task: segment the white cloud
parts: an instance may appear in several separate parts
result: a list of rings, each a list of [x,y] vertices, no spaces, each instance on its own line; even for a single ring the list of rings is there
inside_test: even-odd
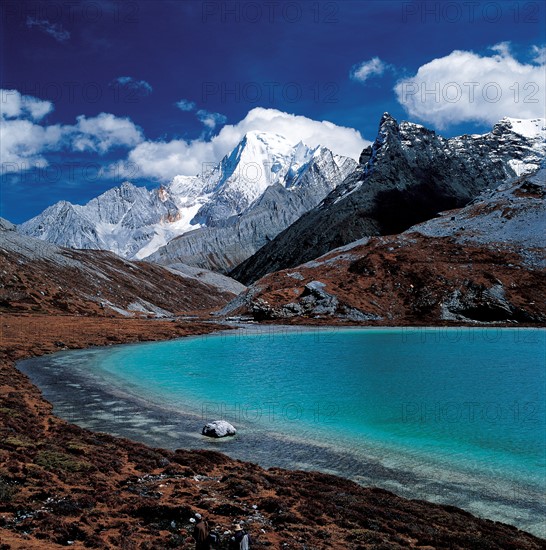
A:
[[[504,41],[499,43],[498,43],[490,47],[490,50],[496,52],[502,56],[509,56],[511,55],[510,48],[510,42],[508,41]]]
[[[538,46],[534,45],[531,50],[533,54],[533,59],[534,63],[541,64],[543,64],[542,65],[546,63],[546,45],[544,46]]]
[[[46,19],[39,19],[29,16],[28,15],[26,22],[28,28],[36,27],[41,31],[53,37],[57,41],[62,43],[70,39],[70,32],[64,29],[60,23],[52,23]]]
[[[195,175],[202,172],[205,165],[216,163],[236,146],[247,132],[257,130],[281,134],[295,145],[300,141],[312,147],[319,145],[326,146],[336,153],[358,159],[363,148],[371,143],[362,138],[359,132],[352,128],[339,126],[327,121],[316,121],[303,116],[295,115],[272,109],[254,108],[237,124],[224,126],[219,133],[209,140],[199,139],[194,141],[174,140],[167,142],[156,142],[146,141],[136,146],[129,154],[129,173],[133,173],[136,164],[140,176],[154,178],[167,181],[178,175]],[[118,163],[116,170],[123,169],[124,163]]]
[[[139,97],[145,97],[151,94],[153,90],[152,86],[148,82],[144,80],[137,80],[132,77],[128,76],[121,76],[114,79],[111,83],[111,85],[118,85],[128,90],[133,94]]]
[[[134,147],[144,139],[141,131],[129,118],[120,118],[110,114],[102,113],[95,117],[87,118],[83,115],[78,117],[75,125],[54,125],[44,126],[37,122],[53,109],[53,104],[31,96],[24,96],[14,90],[0,90],[0,105],[1,109],[0,126],[0,173],[22,171],[37,167],[47,166],[48,162],[44,154],[55,151],[68,150],[77,152],[90,151],[103,154],[114,147]]]
[[[59,125],[44,127],[27,120],[9,120],[1,119],[0,124],[0,157],[2,161],[0,167],[0,173],[24,171],[34,167],[43,167],[49,164],[42,154],[49,150],[57,150],[62,140],[62,129]]]
[[[327,121],[319,121],[273,109],[257,108],[251,110],[239,123],[225,126],[215,135],[206,139],[203,135],[197,140],[144,141],[143,131],[128,118],[117,117],[113,114],[101,113],[94,117],[78,116],[74,125],[42,125],[37,122],[54,108],[52,104],[30,96],[22,96],[18,91],[0,89],[2,112],[0,119],[0,143],[1,173],[25,170],[38,166],[48,166],[46,153],[64,151],[105,153],[115,147],[131,148],[126,161],[111,165],[105,172],[115,169],[117,175],[124,174],[124,167],[130,177],[148,177],[167,181],[178,175],[195,175],[219,161],[238,144],[246,133],[255,130],[282,134],[294,145],[301,141],[312,147],[323,145],[337,153],[358,159],[363,148],[369,144],[355,129],[339,126]],[[226,122],[223,115],[202,110],[196,114],[211,131],[217,124]]]
[[[180,110],[188,112],[194,110],[196,106],[195,102],[186,99],[182,99],[175,103],[175,104]]]
[[[196,112],[196,116],[208,129],[213,130],[219,125],[223,124],[227,121],[227,117],[219,113],[213,113],[202,109]]]
[[[390,65],[385,64],[379,57],[373,57],[373,58],[358,65],[353,66],[349,77],[353,80],[363,83],[373,76],[381,76]]]
[[[138,145],[130,152],[126,161],[121,161],[110,167],[110,173],[120,174],[126,177],[148,177],[167,182],[177,175],[196,175],[202,172],[203,163],[209,163],[216,162],[216,156],[211,142],[199,140],[188,142],[181,140],[174,140],[167,142],[146,141]]]
[[[52,103],[48,101],[44,101],[31,96],[22,95],[16,90],[8,90],[2,89],[0,92],[0,114],[2,118],[31,118],[36,121],[40,120],[46,115],[52,111],[54,107]]]
[[[444,57],[435,59],[419,68],[415,76],[400,80],[394,88],[398,99],[410,116],[435,125],[441,129],[453,124],[465,122],[475,122],[493,124],[505,116],[520,118],[544,117],[546,97],[544,73],[546,69],[540,47],[535,49],[536,63],[532,64],[520,63],[510,52],[509,43],[503,42],[490,48],[496,53],[490,56],[482,56],[472,52],[456,50]]]
[[[141,130],[128,118],[121,118],[117,117],[112,114],[100,113],[97,117],[87,118],[84,115],[78,116],[76,125],[64,127],[70,141],[72,149],[76,151],[94,151],[100,153],[104,153],[114,147],[124,146],[125,147],[134,147],[144,139]]]

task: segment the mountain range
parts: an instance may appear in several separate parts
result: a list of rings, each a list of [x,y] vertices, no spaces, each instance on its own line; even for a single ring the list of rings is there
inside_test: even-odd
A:
[[[40,238],[71,248],[105,248],[125,256],[147,259],[133,264],[105,252],[56,249],[54,255],[104,264],[120,262],[120,271],[142,271],[142,281],[157,267],[167,278],[182,277],[197,284],[197,296],[203,296],[203,285],[209,285],[212,300],[195,301],[195,309],[208,310],[238,295],[220,312],[224,315],[248,314],[257,319],[338,319],[354,322],[400,324],[489,321],[543,323],[546,319],[543,306],[545,295],[543,234],[545,214],[546,121],[504,118],[487,134],[444,138],[420,125],[396,120],[385,112],[375,142],[361,153],[359,163],[320,147],[312,149],[301,143],[294,145],[275,133],[251,132],[218,164],[198,177],[176,176],[169,184],[152,191],[127,183],[108,191],[82,207],[61,201],[21,226],[16,239],[29,235],[35,249]],[[174,311],[160,304],[155,310],[149,295],[117,307],[126,312],[134,302],[146,313]]]
[[[63,201],[54,204],[39,215],[20,226],[20,232],[69,248],[109,250],[127,259],[141,259],[149,256],[178,236],[187,235],[157,252],[149,259],[165,264],[181,263],[224,271],[232,268],[251,255],[323,198],[357,167],[354,160],[334,154],[325,147],[309,148],[301,142],[295,146],[280,135],[261,132],[249,132],[233,151],[224,157],[220,163],[197,176],[177,176],[167,185],[151,190],[125,182],[120,186],[109,190],[82,206]]]

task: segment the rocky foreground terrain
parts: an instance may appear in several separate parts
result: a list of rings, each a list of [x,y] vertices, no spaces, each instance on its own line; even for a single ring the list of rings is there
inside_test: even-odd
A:
[[[399,235],[366,238],[334,250],[316,259],[294,268],[271,273],[258,281],[223,310],[224,314],[250,314],[257,320],[289,320],[301,322],[318,319],[386,325],[466,323],[514,323],[543,325],[546,321],[546,252],[543,232],[546,215],[546,169],[541,169],[533,175],[526,176],[483,193],[465,208],[444,212],[441,216],[413,227]]]
[[[211,324],[135,319],[121,319],[74,316],[17,315],[4,313],[1,322],[0,400],[0,548],[27,550],[69,547],[80,548],[142,549],[193,548],[189,518],[196,512],[204,514],[221,533],[234,527],[232,522],[243,520],[255,540],[255,548],[304,549],[392,549],[400,548],[501,549],[525,550],[546,548],[546,542],[510,526],[478,518],[453,507],[404,499],[384,490],[362,487],[352,482],[324,474],[263,468],[212,452],[167,451],[80,429],[53,416],[51,405],[42,398],[38,389],[14,367],[14,360],[58,350],[133,341],[163,339],[213,330]]]

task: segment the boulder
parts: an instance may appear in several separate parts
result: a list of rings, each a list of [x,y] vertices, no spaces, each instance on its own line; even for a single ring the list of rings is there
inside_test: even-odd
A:
[[[228,422],[223,420],[215,421],[209,423],[204,426],[201,433],[206,436],[210,437],[219,438],[228,436],[232,436],[236,434],[236,430],[233,425]]]

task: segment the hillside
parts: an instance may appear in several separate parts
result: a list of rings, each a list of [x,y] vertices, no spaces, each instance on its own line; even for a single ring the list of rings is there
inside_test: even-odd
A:
[[[334,319],[372,324],[430,324],[491,322],[546,323],[546,257],[543,237],[546,214],[546,170],[542,169],[533,175],[523,177],[482,194],[466,208],[444,212],[441,216],[411,228],[399,235],[366,238],[335,250],[293,269],[279,271],[263,277],[223,310],[222,314],[248,313],[261,320],[274,319]]]
[[[140,315],[159,317],[220,307],[244,287],[225,277],[215,274],[213,280],[203,281],[203,274],[185,274],[144,262],[129,262],[109,252],[102,251],[66,249],[19,233],[11,223],[2,220],[0,224],[0,311],[9,312],[54,313],[110,316],[115,315],[131,316]]]

